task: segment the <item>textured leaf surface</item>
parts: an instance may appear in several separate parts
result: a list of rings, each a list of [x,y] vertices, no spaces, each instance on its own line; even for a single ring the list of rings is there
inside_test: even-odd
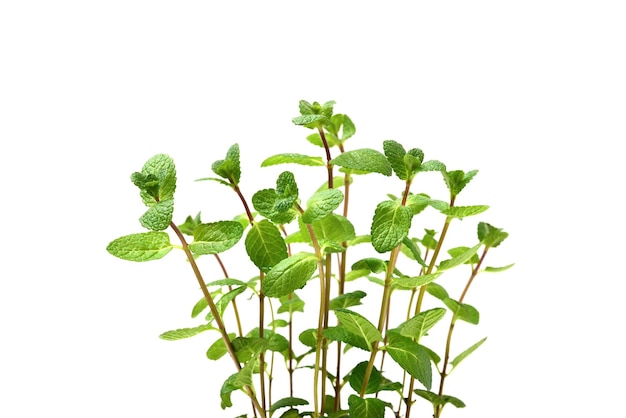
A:
[[[189,338],[198,334],[205,331],[209,330],[214,329],[210,324],[204,324],[196,327],[184,328],[168,331],[158,336],[162,339],[172,341]]]
[[[432,371],[429,354],[424,348],[410,338],[400,335],[399,333],[390,331],[387,335],[388,339],[387,351],[393,360],[397,363],[412,376],[418,380],[424,385],[426,389],[430,389],[432,385]]]
[[[355,291],[353,292],[345,293],[334,298],[330,302],[330,309],[333,310],[354,306],[361,305],[361,299],[365,297],[366,293],[362,291]]]
[[[372,398],[361,398],[355,395],[351,395],[348,400],[350,417],[367,418],[384,418],[385,413],[385,409],[388,404],[380,399]]]
[[[437,268],[439,272],[440,271],[448,270],[455,267],[465,263],[471,259],[476,253],[481,246],[481,244],[477,244],[476,246],[470,248],[464,252],[448,260],[442,261]]]
[[[342,192],[337,189],[327,189],[315,192],[307,202],[307,206],[302,216],[303,221],[309,224],[317,220],[320,220],[332,213],[341,203],[344,197]]]
[[[377,207],[374,216],[371,228],[371,234],[372,244],[378,253],[383,253],[391,250],[401,243],[408,234],[411,225],[411,221],[413,213],[410,208],[400,205],[399,202],[391,201],[383,201]]]
[[[354,334],[363,338],[367,342],[369,351],[371,351],[372,345],[375,341],[382,341],[382,335],[372,323],[364,317],[357,313],[346,309],[337,309],[335,312],[339,322],[346,330]]]
[[[393,283],[401,288],[408,289],[413,289],[430,283],[436,279],[444,273],[442,272],[437,272],[435,273],[412,277],[403,276],[401,277],[395,277],[392,279]]]
[[[241,174],[240,163],[240,152],[238,144],[234,144],[228,149],[225,160],[216,160],[212,165],[213,172],[223,178],[227,179],[231,184],[239,184]]]
[[[363,337],[353,333],[349,331],[343,326],[339,325],[340,326],[331,327],[324,329],[323,333],[324,337],[330,341],[340,341],[345,343],[351,346],[359,348],[365,351],[370,351],[370,347],[367,342]]]
[[[308,166],[325,166],[325,165],[321,157],[309,156],[301,154],[295,153],[284,153],[275,155],[264,160],[261,165],[263,167],[275,165],[280,164],[296,164]]]
[[[287,247],[279,229],[271,222],[267,220],[263,220],[254,224],[247,234],[245,242],[246,251],[253,262],[260,270],[267,271],[287,257]]]
[[[349,382],[350,386],[358,393],[361,389],[364,379],[368,363],[369,362],[365,361],[358,364],[354,367],[350,373]],[[376,393],[383,381],[383,377],[381,373],[374,367],[371,372],[366,388],[365,393],[368,394]]]
[[[464,218],[469,216],[473,216],[485,212],[490,206],[482,205],[477,205],[473,206],[455,206],[451,207],[441,212],[449,217],[456,218]]]
[[[142,226],[153,231],[161,231],[166,229],[171,224],[174,207],[174,202],[173,198],[168,200],[164,200],[157,203],[150,207],[139,219]]]
[[[150,206],[156,202],[173,199],[176,186],[176,175],[175,166],[172,158],[165,154],[157,154],[148,160],[144,165],[141,172],[141,176],[137,176],[137,172],[130,177],[136,185],[141,189],[141,196],[145,204]],[[156,182],[151,186],[143,181],[152,179]]]
[[[207,254],[215,254],[220,253],[229,249],[239,242],[243,234],[244,230],[243,226],[239,222],[231,221],[221,221],[217,222],[201,224],[196,227],[194,231],[194,242],[189,245],[190,250],[198,255]]]
[[[404,323],[399,328],[401,335],[418,340],[423,336],[438,322],[445,316],[446,312],[445,308],[434,308],[429,310],[423,311]]]
[[[164,232],[146,232],[123,236],[112,241],[107,247],[107,251],[111,254],[121,259],[138,262],[155,260],[163,257],[170,252],[173,247],[168,234]]]
[[[478,237],[481,243],[488,247],[497,247],[508,237],[508,233],[487,223],[481,222],[478,226]]]
[[[299,253],[284,259],[277,263],[267,274],[262,283],[262,288],[265,295],[269,297],[281,297],[287,295],[295,290],[303,287],[311,277],[315,271],[317,266],[317,259],[315,255],[306,253]]]
[[[351,169],[368,172],[374,172],[389,176],[392,174],[392,168],[385,156],[378,151],[371,149],[365,148],[342,153],[331,161],[332,164],[349,169]]]
[[[387,158],[397,177],[403,180],[407,180],[407,171],[404,162],[404,157],[406,153],[404,147],[399,143],[395,141],[391,140],[387,140],[383,142],[383,147],[384,153]]]

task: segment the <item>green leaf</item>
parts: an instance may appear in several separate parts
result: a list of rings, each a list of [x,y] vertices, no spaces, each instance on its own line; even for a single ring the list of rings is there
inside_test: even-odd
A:
[[[367,418],[384,418],[385,413],[385,409],[389,404],[379,399],[373,398],[364,398],[354,395],[350,395],[348,401],[350,417]]]
[[[351,240],[355,238],[355,229],[351,222],[346,218],[340,215],[334,213],[312,223],[313,228],[318,240],[334,242],[340,244]],[[309,234],[303,224],[301,228],[306,231],[307,235]]]
[[[432,282],[428,284],[426,288],[427,292],[436,298],[442,301],[447,298],[449,297],[449,296],[446,290],[440,285]]]
[[[444,272],[438,272],[430,274],[412,277],[404,276],[398,277],[394,277],[392,280],[393,283],[401,288],[406,289],[414,289],[428,284],[438,278]]]
[[[501,272],[505,271],[509,269],[515,265],[515,263],[514,263],[501,267],[487,267],[482,271],[486,272],[490,272],[494,273],[497,272]]]
[[[473,178],[478,172],[478,170],[473,170],[465,173],[461,170],[448,171],[443,170],[442,174],[447,187],[450,192],[451,196],[457,196],[464,188]]]
[[[264,352],[269,348],[269,343],[267,339],[256,337],[238,337],[233,339],[232,343],[237,355],[238,360],[242,363],[246,363],[260,355],[260,353]]]
[[[402,243],[403,245],[401,249],[404,254],[411,259],[417,261],[421,266],[426,268],[427,266],[422,257],[420,248],[416,244],[417,239],[409,239],[408,236],[403,239]]]
[[[397,142],[392,140],[383,141],[383,147],[384,153],[397,177],[403,180],[407,180],[407,171],[406,167],[404,163],[404,156],[407,154],[403,146]]]
[[[341,140],[342,143],[351,137],[356,133],[356,128],[352,120],[347,115],[343,114],[332,115],[334,116],[331,119],[332,123],[336,126],[340,125],[342,129]]]
[[[245,244],[246,250],[252,262],[262,271],[269,271],[270,269],[288,256],[285,242],[279,230],[273,223],[268,220],[262,220],[254,224],[249,231],[246,237]]]
[[[477,349],[485,342],[487,338],[485,337],[464,351],[453,359],[450,363],[453,367],[454,368],[456,368],[460,363]]]
[[[480,242],[489,248],[498,246],[508,237],[508,233],[504,232],[502,229],[496,228],[489,224],[488,223],[480,222],[478,226],[478,238]]]
[[[261,163],[261,167],[265,167],[270,166],[281,164],[297,164],[307,166],[326,166],[321,157],[311,156],[295,153],[282,153],[270,157],[266,159]]]
[[[244,391],[244,387],[252,387],[253,383],[252,376],[257,362],[253,360],[247,363],[243,368],[236,373],[230,376],[224,383],[220,391],[221,401],[221,408],[224,409],[232,406],[231,395],[233,391],[240,390]]]
[[[164,232],[147,232],[128,235],[118,238],[109,243],[106,249],[112,255],[125,260],[141,262],[160,259],[170,252],[173,247],[168,234]]]
[[[201,224],[194,229],[194,242],[188,245],[190,249],[195,255],[211,254],[215,254],[223,252],[231,248],[238,243],[242,236],[244,231],[243,227],[239,222],[231,221],[221,221],[217,222]]]
[[[374,216],[371,228],[371,234],[372,244],[378,253],[383,253],[391,250],[400,244],[408,234],[411,225],[412,215],[412,210],[408,207],[400,205],[399,202],[383,201],[377,207]]]
[[[389,176],[392,174],[392,170],[391,166],[383,154],[375,150],[367,148],[344,152],[332,160],[331,159],[331,164],[350,169],[368,172],[374,172]]]
[[[194,318],[196,317],[201,313],[208,307],[208,303],[205,297],[203,297],[193,306],[192,311],[191,317]]]
[[[439,396],[438,394],[425,390],[417,389],[413,391],[419,396],[431,402],[433,406],[444,405],[448,403],[453,405],[458,408],[462,408],[466,406],[461,400],[455,397],[447,395]]]
[[[435,160],[430,160],[421,164],[420,171],[421,172],[435,171],[439,171],[442,172],[446,170],[446,166],[442,162]]]
[[[240,163],[240,152],[238,144],[234,144],[228,149],[225,160],[216,160],[212,165],[212,169],[214,173],[223,178],[228,180],[231,184],[236,185],[239,183],[241,174]]]
[[[360,392],[365,376],[366,370],[368,365],[368,361],[363,361],[355,366],[349,374],[349,384],[357,393]],[[378,392],[379,388],[383,381],[382,375],[375,366],[372,370],[366,387],[365,394],[370,394]]]
[[[220,337],[210,346],[206,353],[207,358],[211,360],[217,360],[224,356],[228,351],[224,340]],[[232,341],[236,335],[233,333],[228,334],[230,340]]]
[[[357,313],[346,309],[338,309],[334,311],[338,319],[340,325],[344,327],[348,331],[363,338],[367,343],[370,352],[372,348],[372,344],[376,341],[382,341],[383,339],[381,334],[375,326],[364,317]]]
[[[149,208],[139,219],[142,226],[153,231],[161,231],[167,228],[171,224],[174,207],[174,200],[172,199],[160,201]]]
[[[295,312],[304,312],[304,307],[305,303],[294,293],[284,296],[280,298],[281,306],[278,308],[277,313],[282,313],[286,312],[292,314]]]
[[[200,211],[193,219],[191,216],[187,216],[187,217],[184,223],[179,225],[178,226],[181,232],[187,235],[193,236],[193,232],[196,227],[201,224]]]
[[[450,207],[442,212],[443,214],[448,216],[452,218],[459,218],[461,219],[469,216],[473,216],[485,212],[490,206],[482,205],[476,205],[474,206],[456,206]]]
[[[242,287],[235,288],[222,296],[215,304],[215,305],[221,317],[226,309],[229,303],[237,296],[245,291],[246,286],[240,286]],[[206,321],[211,322],[214,318],[213,313],[209,312],[206,316]]]
[[[362,291],[355,291],[353,292],[345,293],[334,298],[329,302],[330,310],[334,310],[343,308],[347,308],[353,306],[361,305],[361,299],[365,297],[366,293]]]
[[[368,272],[377,273],[385,272],[387,269],[387,263],[380,259],[369,257],[358,261],[354,263],[351,267],[352,270],[367,270]]]
[[[418,380],[424,385],[426,389],[430,389],[432,385],[432,371],[429,354],[423,347],[411,339],[393,331],[387,332],[388,342],[386,350],[394,361],[397,363],[412,376]]]
[[[292,208],[295,202],[297,201],[299,192],[293,173],[285,171],[278,176],[276,183],[276,189],[277,199],[275,205],[275,209],[279,212],[284,212]]]
[[[307,136],[306,139],[312,144],[322,148],[325,148],[324,142],[322,140],[318,131]],[[339,140],[332,135],[327,134],[325,136],[327,144],[331,148],[339,144]]]
[[[176,186],[176,172],[174,163],[172,158],[165,154],[157,154],[148,160],[144,165],[140,173],[134,173],[131,176],[131,181],[140,188],[140,192],[143,202],[148,206],[152,206],[158,202],[173,199]]]
[[[277,410],[286,407],[291,407],[296,406],[307,405],[310,403],[306,400],[301,398],[292,397],[288,397],[279,400],[273,403],[270,409],[270,414],[273,414]]]
[[[280,261],[268,272],[265,278],[262,282],[262,289],[264,294],[269,297],[280,297],[285,296],[297,289],[303,288],[315,271],[318,263],[315,255],[306,253],[300,253],[291,256]]]
[[[302,218],[305,223],[310,224],[315,221],[320,220],[329,215],[340,205],[344,197],[342,192],[337,189],[328,189],[315,192],[307,202],[307,207],[302,216]]]
[[[205,331],[215,329],[211,324],[204,324],[199,326],[190,328],[184,328],[168,331],[160,335],[159,338],[170,341],[172,341],[189,338],[198,334]]]
[[[472,306],[465,303],[462,304],[457,301],[453,299],[448,297],[443,299],[444,304],[453,312],[455,318],[476,325],[479,323],[479,312]]]
[[[299,341],[304,345],[311,348],[316,348],[316,341],[317,329],[311,328],[313,329],[309,329],[302,331],[299,335]]]
[[[469,250],[469,247],[463,246],[459,246],[461,247],[455,247],[448,250],[447,249],[448,254],[452,257],[462,256],[465,252]],[[474,254],[470,259],[463,263],[464,264],[474,264],[478,263],[479,259],[478,255]]]
[[[481,246],[481,244],[477,244],[476,246],[470,248],[466,251],[448,260],[442,261],[437,268],[438,271],[448,270],[452,268],[463,264],[470,260],[476,253]]]
[[[430,329],[445,316],[446,312],[445,308],[434,308],[429,310],[423,311],[398,327],[399,332],[402,335],[419,341],[421,337],[425,336]]]
[[[292,119],[292,122],[296,125],[300,125],[300,126],[304,125],[311,128],[317,126],[322,122],[326,121],[327,117],[323,115],[302,115]]]
[[[340,341],[347,344],[347,345],[359,348],[365,351],[370,351],[370,347],[365,339],[361,336],[353,333],[349,331],[343,326],[339,325],[339,326],[330,327],[323,330],[323,335],[327,340],[332,341]]]

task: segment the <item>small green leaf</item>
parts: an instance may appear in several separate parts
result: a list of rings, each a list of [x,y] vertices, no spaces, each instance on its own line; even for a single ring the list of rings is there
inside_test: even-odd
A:
[[[515,265],[515,263],[514,263],[501,267],[487,267],[482,271],[486,272],[490,272],[494,273],[497,272],[501,272],[505,271],[509,269]]]
[[[256,360],[251,360],[240,370],[236,373],[230,376],[224,383],[220,391],[222,409],[232,407],[231,394],[238,389],[243,391],[245,387],[252,387],[253,383],[252,377],[256,364]]]
[[[461,170],[448,171],[443,170],[442,173],[445,182],[450,192],[450,196],[457,196],[464,188],[473,178],[478,172],[478,170],[473,170],[465,173]]]
[[[306,127],[311,127],[318,126],[322,122],[326,121],[327,117],[323,115],[302,115],[292,119],[292,122],[296,125],[313,125]]]
[[[245,244],[246,250],[252,262],[262,271],[268,271],[279,262],[288,256],[285,242],[279,230],[273,223],[268,220],[262,220],[254,224],[249,231],[246,237]]]
[[[411,239],[407,236],[402,241],[403,247],[402,245],[401,251],[408,257],[413,260],[417,261],[421,266],[426,268],[427,266],[422,257],[420,248],[416,244],[417,239]]]
[[[266,351],[269,347],[269,343],[267,339],[256,337],[238,337],[233,339],[232,344],[236,352],[238,360],[243,363],[246,363],[259,356],[259,354]]]
[[[446,166],[442,162],[435,160],[430,160],[421,164],[420,171],[423,172],[434,171],[438,171],[442,172],[446,170]]]
[[[340,325],[340,326],[329,327],[329,328],[323,330],[323,335],[327,340],[332,341],[340,341],[350,346],[354,347],[359,348],[365,351],[370,351],[370,347],[365,339],[361,336],[353,333],[349,331],[344,327]]]
[[[316,346],[316,341],[317,329],[308,329],[306,330],[301,332],[299,336],[299,341],[304,345],[308,347],[315,348]]]
[[[216,329],[209,324],[205,324],[196,327],[188,328],[183,328],[170,331],[163,333],[158,337],[165,340],[172,341],[189,338],[207,330]]]
[[[440,285],[436,283],[432,282],[428,284],[426,288],[427,292],[436,298],[442,301],[445,299],[449,297],[448,292]]]
[[[144,165],[140,173],[134,173],[131,177],[131,181],[140,188],[140,192],[143,202],[148,206],[152,206],[158,202],[173,199],[176,186],[176,175],[175,166],[172,158],[165,154],[157,154],[148,160]]]
[[[404,156],[407,154],[403,146],[397,142],[392,140],[383,141],[383,148],[385,155],[394,171],[396,174],[396,176],[402,180],[407,180],[407,171],[406,167],[404,163]]]
[[[463,264],[470,260],[476,253],[481,246],[481,244],[477,244],[476,246],[470,248],[466,251],[448,260],[442,261],[437,268],[438,271],[448,270],[452,268]]]
[[[384,418],[385,413],[385,409],[387,406],[391,407],[391,405],[379,399],[373,398],[364,398],[354,395],[350,395],[348,401],[350,417],[367,418]]]
[[[353,264],[351,268],[353,270],[367,270],[368,272],[377,273],[385,272],[387,269],[387,263],[381,259],[373,258],[369,257],[358,261]]]
[[[211,360],[217,360],[224,356],[228,351],[224,341],[221,337],[215,341],[209,348],[206,353],[207,358]],[[233,333],[228,334],[230,340],[232,341],[236,335]]]
[[[426,389],[430,389],[432,384],[432,371],[429,354],[423,347],[409,338],[401,335],[400,333],[390,331],[387,333],[388,343],[386,350],[394,361],[397,363],[412,376],[418,380],[424,385]]]
[[[401,288],[408,289],[414,289],[428,284],[438,278],[443,272],[434,273],[412,277],[405,276],[395,277],[392,280],[393,283]]]
[[[462,256],[465,252],[469,250],[469,247],[463,246],[459,246],[461,247],[455,247],[447,250],[447,253],[452,257]],[[474,264],[478,263],[479,259],[478,255],[474,254],[470,259],[463,263],[464,264]]]
[[[453,299],[448,297],[443,299],[444,304],[451,310],[455,318],[469,323],[475,325],[479,324],[479,312],[472,306],[465,303],[462,304],[457,301]]]
[[[292,397],[288,397],[279,400],[273,403],[270,409],[270,414],[273,414],[277,410],[286,407],[300,406],[310,404],[307,400],[300,398]]]
[[[320,220],[332,213],[341,203],[344,197],[342,192],[337,189],[328,189],[315,192],[307,202],[307,206],[302,216],[302,218],[305,223],[310,224],[315,221]]]
[[[448,403],[453,405],[458,408],[462,408],[466,406],[461,400],[452,396],[447,395],[439,396],[438,394],[425,390],[417,389],[413,391],[419,396],[431,402],[433,406],[444,405]]]
[[[334,242],[340,244],[351,240],[355,238],[355,229],[351,222],[346,218],[340,215],[333,213],[311,224],[319,241],[320,240]],[[310,237],[303,223],[301,227],[304,232],[305,230],[310,241]]]
[[[297,289],[303,288],[315,271],[318,263],[315,255],[306,253],[300,253],[291,256],[280,261],[268,272],[262,283],[262,289],[265,295],[269,297],[280,297],[285,296]]]
[[[284,153],[272,156],[264,160],[261,164],[262,168],[263,167],[271,166],[281,164],[297,164],[307,166],[326,166],[321,157],[302,155],[304,154],[290,153]]]
[[[485,212],[490,206],[482,205],[476,205],[474,206],[455,206],[451,207],[441,212],[445,215],[452,218],[459,218],[461,219],[469,216],[473,216]]]
[[[366,293],[362,291],[355,291],[353,292],[345,293],[334,298],[330,302],[330,310],[334,310],[343,308],[347,308],[353,306],[361,305],[361,299],[365,297]]]
[[[112,241],[107,247],[107,251],[111,254],[121,259],[140,262],[160,259],[170,252],[173,247],[168,234],[164,232],[147,232],[123,236]]]
[[[231,184],[236,185],[239,183],[241,174],[240,163],[240,152],[238,144],[234,144],[228,149],[225,160],[216,160],[212,165],[212,169],[214,173],[223,178],[228,180]]]
[[[178,225],[178,227],[181,231],[183,233],[187,235],[193,236],[193,232],[196,227],[201,224],[200,211],[193,219],[191,216],[187,216],[187,217],[184,223],[180,225]]]
[[[352,370],[349,375],[349,384],[356,392],[360,392],[365,376],[366,370],[368,365],[368,361],[364,361],[356,365]],[[379,388],[383,381],[382,375],[375,366],[372,370],[366,387],[365,394],[370,394],[378,392]]]
[[[194,242],[188,245],[190,249],[195,255],[211,254],[215,254],[223,252],[231,248],[238,243],[242,236],[244,231],[243,227],[239,222],[231,221],[221,221],[217,222],[201,224],[194,229]]]
[[[385,156],[378,151],[366,148],[344,152],[332,160],[331,159],[331,164],[346,168],[348,169],[369,172],[374,172],[389,176],[392,174],[392,168]]]
[[[139,219],[142,226],[153,231],[161,231],[166,229],[171,224],[174,207],[174,200],[172,199],[160,201],[149,208]]]
[[[400,333],[404,336],[412,338],[418,341],[422,337],[438,322],[445,316],[446,312],[445,308],[434,308],[429,310],[423,311],[398,327]]]
[[[371,228],[371,234],[372,244],[378,253],[383,253],[391,250],[401,243],[407,235],[411,225],[412,215],[412,210],[408,207],[400,205],[399,202],[383,201],[377,207],[374,216]]]
[[[338,309],[334,311],[338,319],[340,325],[344,327],[348,331],[363,338],[367,343],[370,352],[372,348],[372,344],[376,341],[382,341],[382,335],[372,323],[364,317],[357,313],[346,309]]]
[[[215,304],[215,305],[221,317],[223,315],[230,302],[234,299],[240,294],[246,290],[246,286],[241,286],[230,291],[223,295]],[[213,313],[209,312],[206,316],[206,321],[211,322],[214,318]]]
[[[485,337],[464,351],[453,359],[450,363],[453,367],[454,368],[456,368],[460,363],[477,349],[485,342],[487,338]]]
[[[278,308],[277,313],[281,313],[286,312],[292,314],[295,312],[304,312],[304,307],[305,303],[294,293],[289,294],[291,295],[287,295],[280,298],[281,306]]]
[[[478,226],[478,237],[479,241],[487,247],[497,247],[508,237],[508,233],[504,232],[502,229],[494,227],[488,223],[480,222]]]
[[[201,313],[208,307],[208,303],[205,297],[203,297],[193,306],[192,311],[191,317],[194,318],[196,317]]]

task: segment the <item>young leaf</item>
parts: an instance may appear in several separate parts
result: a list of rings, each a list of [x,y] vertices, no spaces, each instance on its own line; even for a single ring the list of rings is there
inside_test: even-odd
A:
[[[397,332],[390,331],[387,333],[388,341],[386,350],[394,361],[397,363],[412,376],[422,383],[426,389],[430,390],[432,383],[432,371],[429,354],[423,347],[409,338],[404,336]]]
[[[509,269],[514,266],[514,263],[508,265],[500,267],[487,267],[482,271],[487,272],[492,272],[492,273],[505,271]]]
[[[355,237],[355,229],[351,222],[346,218],[337,214],[331,213],[331,214],[319,220],[313,222],[312,225],[315,233],[319,240],[325,240],[341,244],[341,243],[353,240]],[[306,232],[309,239],[308,232],[302,224],[301,229]]]
[[[305,223],[310,224],[315,221],[320,220],[332,213],[341,203],[344,197],[342,192],[337,189],[328,189],[315,192],[307,202],[307,206],[302,216],[302,219]]]
[[[402,241],[403,247],[402,245],[401,251],[408,257],[413,260],[417,261],[421,266],[426,268],[427,266],[422,257],[420,248],[416,244],[417,239],[411,239],[407,236]]]
[[[392,280],[394,284],[401,288],[406,289],[414,289],[428,284],[438,278],[444,272],[437,272],[431,274],[423,275],[412,277],[405,276],[395,277]]]
[[[323,330],[323,335],[327,340],[332,341],[340,341],[350,346],[359,348],[365,351],[370,351],[370,346],[367,342],[364,337],[360,336],[349,331],[343,326],[339,325],[339,326],[330,327]]]
[[[270,414],[273,414],[277,410],[286,407],[300,406],[310,404],[307,400],[299,398],[293,397],[288,397],[279,400],[273,403],[270,409]]]
[[[160,201],[149,208],[139,219],[142,226],[153,231],[161,231],[166,229],[171,224],[174,207],[174,199],[169,199]]]
[[[197,255],[210,254],[217,254],[232,248],[241,238],[243,234],[244,228],[239,222],[231,221],[221,221],[217,222],[201,224],[196,227],[194,231],[194,242],[189,245],[190,250]]]
[[[303,288],[315,271],[317,266],[317,259],[315,255],[306,253],[300,253],[291,256],[280,261],[268,272],[262,283],[262,289],[265,295],[269,297],[280,297],[285,296],[297,289]]]
[[[304,331],[302,331],[299,335],[299,341],[304,345],[311,348],[315,348],[316,346],[316,341],[317,329],[308,329]]]
[[[402,180],[407,180],[407,171],[406,167],[404,163],[404,156],[407,154],[403,146],[397,142],[392,140],[387,140],[383,142],[383,147],[384,153],[387,158],[397,177]]]
[[[342,326],[348,331],[363,338],[367,343],[370,352],[372,348],[372,344],[376,341],[382,341],[382,335],[375,326],[364,317],[352,311],[345,309],[338,309],[334,311],[341,326]]]
[[[385,412],[385,408],[391,405],[379,399],[373,398],[364,398],[354,395],[350,395],[348,401],[350,417],[367,418],[384,418]]]
[[[479,313],[476,308],[472,306],[465,303],[461,304],[457,301],[453,299],[448,297],[443,299],[444,304],[451,310],[454,315],[456,319],[462,320],[471,324],[477,325],[479,322]]]
[[[184,223],[179,225],[178,226],[181,232],[187,235],[193,236],[193,232],[196,227],[201,224],[200,211],[193,219],[191,216],[187,216],[187,217]]]
[[[482,205],[477,205],[475,206],[454,206],[442,211],[443,214],[448,216],[452,218],[457,218],[461,219],[469,216],[473,216],[485,212],[490,206]]]
[[[460,363],[477,349],[485,342],[487,338],[485,337],[464,351],[453,359],[450,363],[453,367],[454,368],[456,368]]]
[[[242,293],[246,290],[246,286],[241,286],[234,289],[223,295],[215,304],[215,305],[221,317],[231,301],[237,296]],[[214,318],[213,313],[209,312],[205,317],[208,322],[211,322]]]
[[[400,333],[404,336],[412,338],[418,341],[422,337],[439,321],[445,316],[446,310],[443,308],[434,308],[429,310],[423,311],[398,327]]]
[[[278,308],[277,313],[281,313],[286,312],[292,314],[295,312],[304,312],[304,307],[305,303],[294,293],[289,294],[291,295],[287,295],[280,298],[281,306]]]
[[[224,383],[220,391],[222,409],[232,407],[231,394],[237,390],[244,390],[245,387],[252,387],[253,383],[252,377],[256,364],[256,360],[251,360],[240,370],[236,373],[230,376]]]
[[[239,184],[241,174],[240,163],[240,153],[238,144],[234,144],[228,149],[225,160],[216,160],[212,165],[212,169],[214,173],[223,178],[228,180],[230,184],[237,185]]]
[[[275,209],[279,212],[284,212],[292,208],[295,202],[297,201],[299,192],[293,173],[285,171],[278,176],[276,183],[276,189],[277,199],[275,203]]]
[[[189,338],[198,334],[205,331],[214,329],[216,329],[209,324],[206,324],[195,327],[189,328],[183,328],[165,332],[160,335],[159,338],[170,341],[173,341],[182,339]]]
[[[330,302],[330,310],[334,310],[343,308],[347,308],[353,306],[361,305],[361,299],[365,297],[366,293],[362,291],[355,291],[353,292],[345,293],[334,298]]]
[[[297,164],[307,166],[326,166],[321,157],[302,155],[304,154],[290,153],[284,153],[275,155],[266,159],[261,163],[261,167],[265,167],[280,164]]]
[[[431,402],[433,406],[444,405],[448,403],[453,405],[458,408],[462,408],[466,406],[461,400],[455,397],[447,395],[439,396],[438,394],[425,390],[417,389],[413,391],[419,396]]]
[[[478,237],[479,241],[487,247],[497,247],[508,237],[508,233],[504,232],[502,229],[496,228],[489,224],[488,223],[480,222],[478,226]]]
[[[147,206],[151,206],[158,202],[173,199],[176,186],[176,175],[175,166],[172,158],[165,154],[157,154],[148,160],[143,167],[141,173],[134,173],[131,177],[131,181],[140,188],[142,200]]]
[[[168,234],[164,232],[147,232],[123,236],[112,241],[107,247],[107,251],[111,254],[121,259],[140,262],[160,259],[170,252],[173,247]]]
[[[450,196],[457,196],[463,189],[473,178],[478,172],[478,170],[473,170],[465,173],[461,170],[457,170],[448,172],[444,169],[442,173],[445,182],[450,192]]]
[[[446,290],[440,285],[432,282],[428,284],[426,288],[427,292],[436,298],[442,301],[445,301],[443,300],[449,297],[449,296]]]
[[[448,270],[452,268],[465,263],[471,259],[475,255],[479,248],[480,248],[481,244],[477,244],[476,246],[470,248],[466,251],[448,260],[444,260],[438,265],[437,270],[440,271]]]
[[[268,220],[263,220],[255,223],[249,231],[246,237],[245,244],[246,250],[252,262],[262,271],[267,271],[284,259],[288,257],[286,244],[279,230],[273,223]]]
[[[217,360],[224,356],[228,351],[224,340],[220,337],[210,346],[206,353],[207,358],[211,360]],[[228,334],[231,341],[237,336],[233,333]]]
[[[369,257],[358,261],[353,264],[351,268],[353,270],[367,270],[368,272],[377,273],[385,272],[387,269],[387,264],[385,261],[375,258]]]
[[[400,205],[399,202],[387,201],[383,201],[377,207],[374,216],[371,228],[371,234],[372,244],[378,253],[383,253],[391,250],[401,243],[408,234],[411,224],[412,214],[412,210],[408,207]]]
[[[374,172],[389,176],[392,174],[392,170],[391,166],[383,154],[378,151],[371,149],[357,149],[359,150],[348,151],[341,154],[332,160],[331,159],[331,164],[346,168],[348,169],[369,172]]]
[[[446,166],[442,162],[435,160],[429,160],[431,161],[424,162],[420,167],[420,172],[437,171],[438,171],[442,172],[446,170]]]

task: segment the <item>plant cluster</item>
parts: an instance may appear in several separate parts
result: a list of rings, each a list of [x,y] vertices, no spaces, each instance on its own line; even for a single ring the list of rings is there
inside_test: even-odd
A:
[[[232,362],[233,372],[220,387],[221,409],[232,407],[232,394],[242,392],[249,397],[251,412],[254,417],[381,418],[387,414],[409,418],[416,403],[430,404],[433,416],[439,418],[445,406],[465,407],[460,399],[445,393],[445,384],[452,371],[485,342],[485,337],[462,351],[452,350],[453,331],[458,323],[479,324],[479,310],[466,302],[467,292],[479,273],[503,271],[510,267],[485,267],[486,254],[509,236],[506,232],[485,222],[477,222],[476,239],[468,246],[445,247],[451,225],[457,220],[484,213],[488,205],[458,206],[456,200],[478,171],[449,170],[441,161],[425,160],[421,148],[407,149],[393,139],[382,142],[382,152],[368,148],[345,150],[345,144],[357,131],[348,115],[334,113],[334,102],[322,103],[301,101],[293,123],[313,131],[305,139],[322,149],[321,157],[288,152],[266,158],[261,165],[296,164],[323,172],[323,185],[306,198],[300,195],[295,175],[288,170],[279,174],[274,187],[261,189],[248,198],[241,189],[240,147],[234,143],[223,158],[210,166],[215,177],[205,178],[230,188],[241,202],[230,220],[203,222],[199,215],[187,217],[181,225],[173,222],[176,173],[173,159],[163,153],[152,157],[131,178],[148,210],[138,220],[148,231],[115,238],[106,248],[113,256],[132,261],[156,261],[176,249],[183,251],[204,296],[193,307],[191,317],[203,319],[200,325],[164,332],[160,338],[174,341],[210,331],[220,334],[205,353],[209,359]],[[404,189],[400,196],[383,194],[371,218],[369,231],[358,231],[349,214],[350,195],[363,175],[395,175]],[[417,175],[441,176],[445,200],[412,191]],[[242,242],[251,263],[237,263],[237,275],[231,276],[220,255]],[[441,278],[451,271],[465,271],[466,284],[460,295],[453,298],[443,286]],[[223,272],[223,279],[206,282],[196,261],[203,256],[213,257]],[[435,211],[441,223],[413,237],[418,215]],[[293,384],[298,374],[313,378],[311,393],[301,393],[303,385]],[[255,304],[255,318],[241,316],[242,303]],[[429,331],[441,328],[446,341],[429,341]],[[360,254],[356,262],[348,263],[348,253]],[[316,314],[304,316],[305,302]],[[285,384],[277,387],[276,378],[282,374]],[[364,192],[373,199],[377,190],[368,189]],[[393,309],[403,319],[394,322]],[[377,291],[366,296],[365,288]]]

